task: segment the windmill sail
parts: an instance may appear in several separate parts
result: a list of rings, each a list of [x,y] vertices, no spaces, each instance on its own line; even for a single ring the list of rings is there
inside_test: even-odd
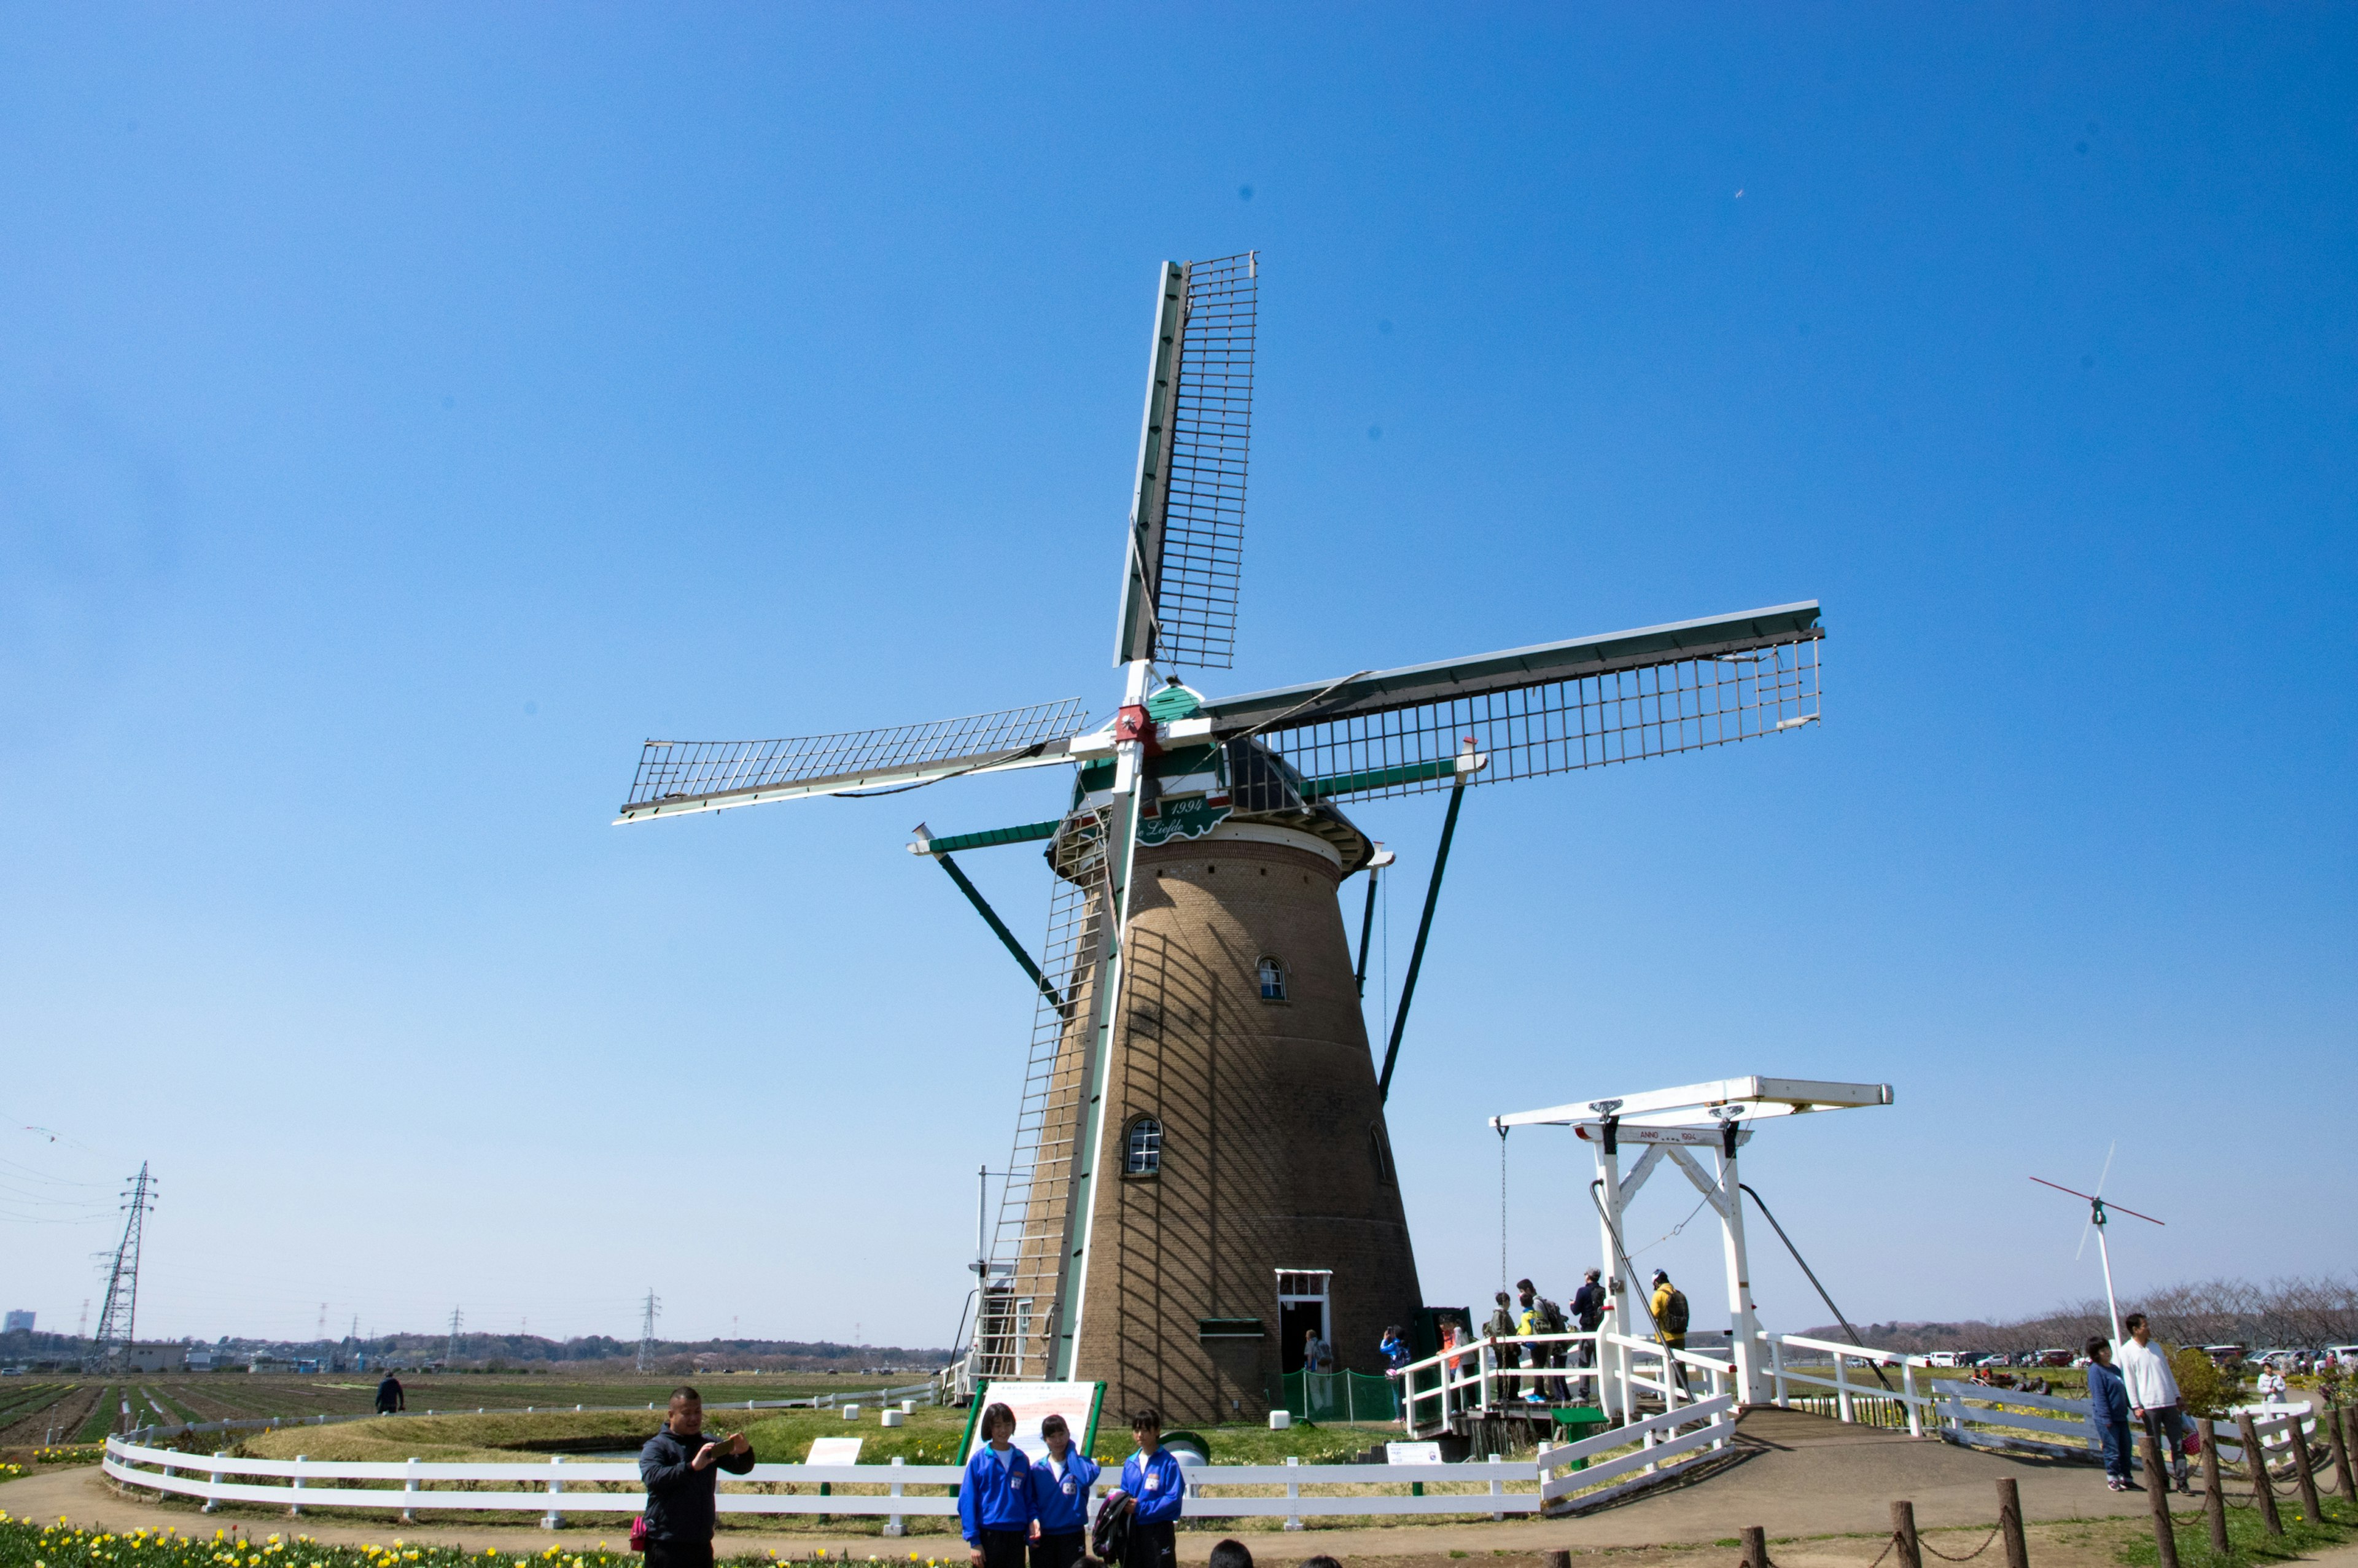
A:
[[[1371,798],[1443,789],[1456,782],[1468,741],[1484,762],[1466,782],[1488,783],[1639,760],[1797,729],[1819,718],[1819,607],[1812,601],[1381,672],[1207,702],[1199,709],[1214,738],[1250,738],[1282,760],[1291,777],[1261,787],[1290,789],[1306,802]],[[1284,803],[1238,797],[1239,810],[1270,809]]]
[[[620,823],[780,800],[921,784],[967,774],[1065,762],[1068,743],[1086,725],[1087,710],[1078,697],[1005,710],[885,729],[798,738],[739,741],[646,741]]]
[[[1239,586],[1257,321],[1257,255],[1248,253],[1206,262],[1164,264],[1160,282],[1115,663],[1151,659],[1167,665],[1225,668],[1232,666]]]

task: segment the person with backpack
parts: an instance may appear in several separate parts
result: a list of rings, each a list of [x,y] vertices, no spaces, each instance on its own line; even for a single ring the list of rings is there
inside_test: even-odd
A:
[[[984,1441],[968,1462],[957,1498],[962,1535],[969,1550],[972,1568],[1025,1568],[1026,1546],[1035,1517],[1031,1466],[1024,1454],[1011,1443],[1017,1423],[1011,1406],[994,1401],[984,1410],[979,1426]]]
[[[1109,1495],[1109,1501],[1130,1500],[1123,1563],[1126,1568],[1176,1568],[1174,1526],[1182,1512],[1186,1487],[1184,1472],[1172,1454],[1161,1446],[1161,1419],[1158,1411],[1151,1407],[1139,1409],[1130,1422],[1138,1450],[1125,1461],[1119,1486]]]
[[[701,1396],[694,1387],[682,1385],[671,1396],[665,1425],[643,1445],[639,1470],[648,1497],[641,1524],[644,1534],[646,1568],[712,1568],[719,1471],[742,1476],[753,1468],[755,1456],[741,1432],[716,1441],[703,1437]]]
[[[1520,1349],[1513,1342],[1520,1335],[1520,1327],[1507,1292],[1495,1292],[1495,1309],[1485,1327],[1485,1334],[1496,1342],[1497,1397],[1502,1401],[1512,1401],[1518,1398],[1520,1380],[1507,1373],[1520,1363]]]
[[[1609,1298],[1601,1284],[1601,1270],[1592,1267],[1586,1271],[1584,1282],[1572,1300],[1571,1308],[1574,1320],[1583,1334],[1593,1335],[1598,1330],[1610,1305]],[[1596,1364],[1596,1341],[1593,1338],[1579,1342],[1576,1366],[1592,1369]]]
[[[1653,1292],[1650,1306],[1659,1342],[1664,1346],[1666,1366],[1682,1393],[1689,1391],[1683,1364],[1670,1353],[1684,1350],[1690,1321],[1690,1310],[1686,1296],[1671,1283],[1666,1271],[1657,1269],[1652,1277]]]
[[[374,1404],[375,1412],[381,1415],[406,1411],[406,1390],[396,1377],[389,1369],[376,1390]]]
[[[1517,1281],[1520,1310],[1518,1325],[1525,1337],[1562,1334],[1565,1326],[1563,1312],[1555,1303],[1538,1293],[1532,1281],[1527,1278]],[[1566,1365],[1562,1342],[1539,1341],[1526,1348],[1527,1363],[1537,1369],[1561,1369]],[[1561,1404],[1567,1399],[1562,1377],[1534,1379],[1536,1392]]]

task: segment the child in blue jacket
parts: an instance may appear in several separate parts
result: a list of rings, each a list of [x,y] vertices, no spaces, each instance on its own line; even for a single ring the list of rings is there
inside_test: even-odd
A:
[[[1120,1485],[1111,1496],[1133,1499],[1127,1568],[1175,1568],[1174,1522],[1182,1513],[1185,1487],[1184,1474],[1170,1452],[1161,1447],[1160,1413],[1151,1407],[1141,1409],[1132,1418],[1132,1429],[1139,1449],[1125,1461]]]
[[[985,1441],[968,1463],[959,1493],[959,1512],[963,1537],[969,1547],[972,1568],[1024,1568],[1025,1551],[1034,1514],[1033,1477],[1025,1455],[1010,1442],[1016,1425],[1012,1410],[1001,1401],[988,1405],[979,1423]]]
[[[2104,1338],[2092,1336],[2086,1344],[2087,1377],[2092,1419],[2102,1445],[2108,1488],[2116,1491],[2138,1489],[2131,1480],[2129,1424],[2130,1408],[2124,1378],[2111,1364],[2111,1347]]]
[[[1030,1568],[1074,1568],[1085,1552],[1090,1522],[1089,1509],[1091,1490],[1101,1473],[1099,1465],[1073,1446],[1068,1426],[1062,1415],[1051,1414],[1042,1422],[1042,1435],[1049,1450],[1047,1457],[1032,1465],[1035,1536],[1030,1549]]]

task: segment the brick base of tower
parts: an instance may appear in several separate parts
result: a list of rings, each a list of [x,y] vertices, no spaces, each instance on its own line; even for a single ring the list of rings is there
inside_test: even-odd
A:
[[[1339,867],[1313,847],[1217,835],[1138,853],[1122,1006],[1110,1072],[1075,1377],[1106,1381],[1109,1420],[1151,1402],[1174,1424],[1260,1419],[1281,1395],[1279,1271],[1331,1271],[1328,1310],[1337,1366],[1368,1373],[1382,1369],[1376,1346],[1387,1324],[1409,1325],[1422,1299],[1338,901]],[[1142,1116],[1161,1124],[1159,1167],[1150,1175],[1125,1172],[1130,1131]],[[1203,1337],[1205,1320],[1260,1319],[1261,1338]],[[1283,998],[1264,999],[1260,968],[1266,957],[1279,965]]]

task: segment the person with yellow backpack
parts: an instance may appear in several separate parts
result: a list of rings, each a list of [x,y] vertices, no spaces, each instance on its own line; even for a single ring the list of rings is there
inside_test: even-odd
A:
[[[1684,1350],[1690,1321],[1688,1298],[1671,1283],[1666,1271],[1659,1269],[1653,1272],[1650,1308],[1659,1341],[1665,1348],[1664,1361],[1682,1392],[1689,1391],[1683,1366],[1671,1352]]]

